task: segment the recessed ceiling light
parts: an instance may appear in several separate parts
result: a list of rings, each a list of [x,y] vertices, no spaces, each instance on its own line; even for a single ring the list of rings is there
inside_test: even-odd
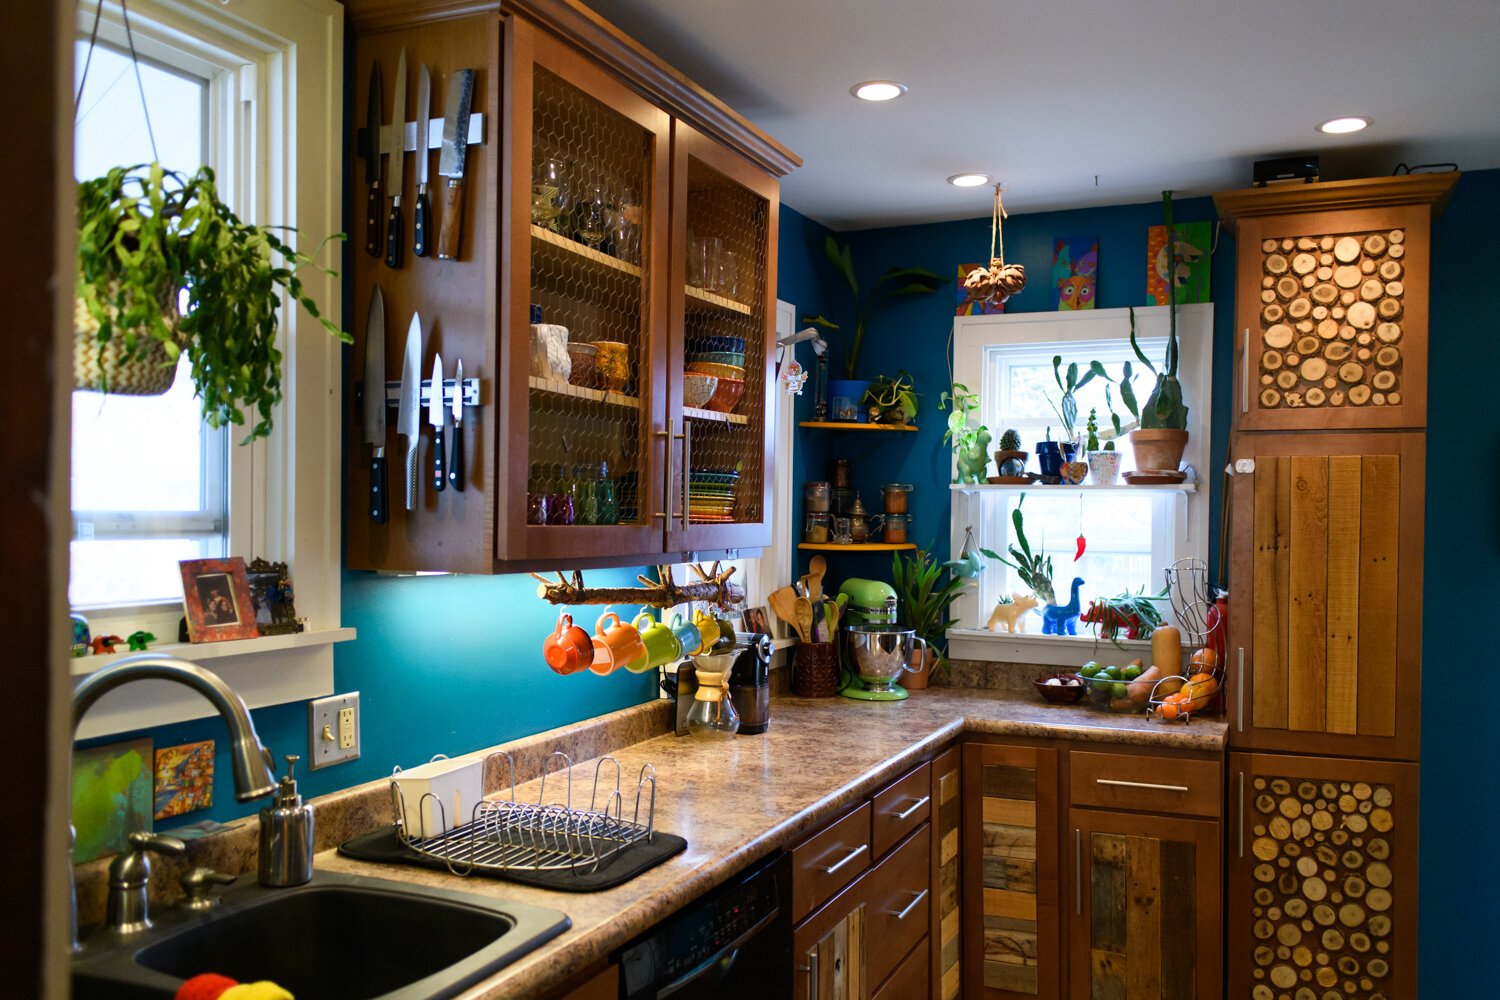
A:
[[[859,99],[872,102],[885,102],[899,97],[907,92],[907,86],[898,82],[885,80],[868,81],[854,85],[850,90],[851,94]]]
[[[958,187],[976,187],[990,183],[990,176],[980,173],[959,173],[947,178],[948,183]]]
[[[1323,122],[1316,127],[1318,131],[1328,134],[1342,134],[1356,132],[1362,130],[1371,124],[1371,119],[1361,116],[1347,116],[1334,118]]]

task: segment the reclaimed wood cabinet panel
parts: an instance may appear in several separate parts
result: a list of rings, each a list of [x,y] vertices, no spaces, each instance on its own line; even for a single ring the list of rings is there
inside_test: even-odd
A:
[[[960,874],[961,863],[962,777],[960,749],[955,747],[944,752],[933,760],[930,767],[933,820],[933,841],[931,883],[934,897],[929,938],[932,954],[930,996],[936,1000],[956,1000],[962,989],[962,896]]]
[[[793,941],[794,973],[793,1000],[869,1000],[871,986],[866,976],[868,906],[862,891],[862,883],[856,883],[828,903],[795,931]]]
[[[1055,749],[967,743],[963,757],[964,810],[963,829],[965,995],[972,998],[1059,997],[1061,989],[1058,754]]]
[[[1228,998],[1250,1000],[1288,995],[1398,998],[1416,996],[1418,766],[1414,764],[1234,752],[1229,761],[1230,794],[1228,888]]]
[[[1235,622],[1231,651],[1231,743],[1237,747],[1415,760],[1419,746],[1424,450],[1422,433],[1379,433],[1329,435],[1240,435],[1235,444],[1236,471],[1231,486],[1231,621]]]

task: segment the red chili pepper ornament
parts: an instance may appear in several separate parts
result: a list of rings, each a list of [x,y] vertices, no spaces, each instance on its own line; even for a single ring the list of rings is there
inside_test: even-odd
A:
[[[1084,553],[1086,548],[1086,538],[1081,533],[1076,540],[1076,550],[1074,562],[1078,561]]]

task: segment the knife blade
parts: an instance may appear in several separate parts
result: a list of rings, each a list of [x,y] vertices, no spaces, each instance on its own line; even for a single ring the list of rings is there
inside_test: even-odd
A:
[[[387,132],[389,138],[388,151],[391,156],[389,171],[392,202],[387,228],[385,263],[392,268],[400,268],[403,245],[401,202],[403,187],[405,148],[406,68],[406,53],[404,47],[400,53],[393,94],[393,129]]]
[[[448,474],[449,481],[456,491],[463,491],[466,475],[465,468],[464,441],[462,432],[463,412],[463,392],[464,370],[463,361],[461,357],[456,362],[455,391],[451,403],[451,411],[453,427],[451,438],[451,459],[449,463]]]
[[[384,524],[388,522],[388,467],[386,455],[385,332],[385,311],[382,293],[377,285],[372,291],[366,330],[363,405],[364,442],[373,447],[369,473],[369,514],[373,523]]]
[[[446,486],[444,430],[446,415],[446,408],[444,404],[443,365],[441,354],[434,352],[428,410],[428,421],[434,428],[433,463],[433,487],[436,492],[442,492]]]
[[[413,253],[419,257],[425,257],[429,254],[428,233],[430,221],[430,206],[427,190],[430,157],[429,152],[431,78],[428,66],[424,62],[420,69],[416,114],[416,150],[417,192],[414,210],[414,234]]]
[[[448,179],[443,194],[443,226],[438,243],[438,257],[444,259],[457,259],[460,247],[463,195],[463,181],[474,78],[473,68],[455,71],[449,81],[439,168],[439,175]]]
[[[422,336],[420,315],[414,313],[409,329],[404,352],[398,416],[398,433],[406,438],[405,468],[406,472],[406,511],[415,510],[417,491],[417,454],[419,445],[421,369],[421,348]]]
[[[377,258],[380,254],[380,214],[383,199],[380,191],[381,177],[381,157],[384,150],[381,138],[381,130],[383,121],[380,64],[372,63],[368,89],[365,140],[362,151],[365,162],[365,174],[368,187],[366,217],[365,252]]]

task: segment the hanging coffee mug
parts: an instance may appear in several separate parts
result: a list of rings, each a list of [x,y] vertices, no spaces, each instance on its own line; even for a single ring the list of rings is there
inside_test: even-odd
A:
[[[544,658],[549,667],[559,674],[565,675],[580,671],[590,666],[593,658],[593,647],[591,638],[585,630],[575,624],[571,615],[564,613],[559,616],[555,631],[544,640],[543,649]]]
[[[641,640],[647,651],[647,656],[642,670],[664,665],[677,659],[682,654],[681,646],[671,628],[664,623],[654,620],[648,612],[643,612],[638,615],[633,624],[640,634]]]
[[[680,646],[681,651],[680,655],[686,656],[697,652],[702,644],[702,635],[697,626],[689,619],[684,619],[680,613],[673,613],[670,627]]]
[[[690,652],[697,654],[707,654],[720,637],[720,632],[718,619],[700,609],[693,614],[693,621],[701,634],[701,642],[698,648]]]
[[[639,661],[645,662],[646,651],[638,632],[633,626],[622,622],[616,612],[608,611],[598,620],[593,641],[594,657],[591,669],[596,673],[605,675],[620,667],[628,668]]]

